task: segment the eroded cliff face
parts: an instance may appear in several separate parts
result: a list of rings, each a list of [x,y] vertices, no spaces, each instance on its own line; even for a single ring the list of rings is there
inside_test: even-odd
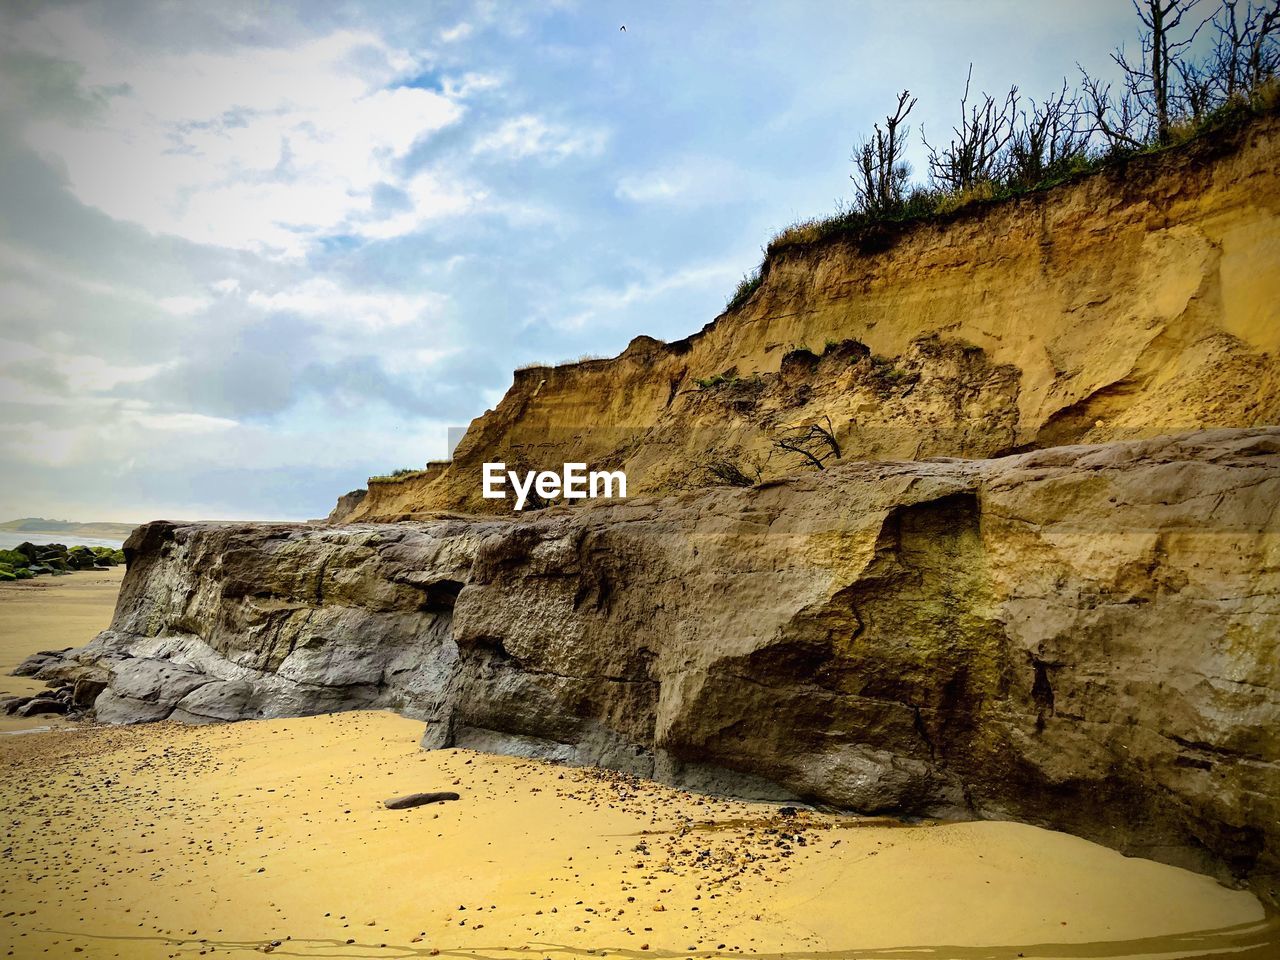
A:
[[[1247,881],[1274,902],[1280,846],[1280,429],[1251,429],[1052,449],[984,461],[852,463],[747,489],[719,488],[663,498],[550,509],[518,518],[452,517],[396,524],[207,526],[154,523],[140,529],[125,547],[131,561],[113,626],[80,652],[34,660],[27,669],[52,680],[98,679],[108,686],[96,702],[99,719],[126,722],[172,717],[197,722],[387,705],[427,720],[426,746],[453,744],[608,765],[695,787],[822,802],[860,810],[1014,818],[1062,828],[1125,850]]]
[[[504,510],[480,497],[480,464],[488,459],[547,469],[573,460],[627,471],[632,492],[663,493],[714,483],[714,464],[726,462],[769,478],[796,471],[800,463],[775,451],[771,441],[789,426],[829,417],[847,459],[917,459],[936,456],[983,457],[1014,450],[1149,436],[1189,429],[1280,422],[1280,119],[1271,116],[1229,136],[1193,144],[1021,199],[964,210],[945,222],[922,223],[862,238],[786,248],[770,256],[764,282],[748,302],[686,340],[668,344],[640,337],[617,359],[523,370],[497,408],[474,421],[449,466],[397,483],[381,482],[335,519],[398,519],[438,510]]]
[[[1280,120],[1271,117],[1227,137],[1152,156],[1047,192],[884,234],[774,251],[762,285],[745,305],[678,344],[639,338],[617,359],[522,371],[499,406],[474,422],[449,463],[344,496],[327,524],[146,525],[125,545],[130,564],[112,627],[81,650],[32,658],[24,671],[64,684],[104,722],[232,720],[386,706],[426,720],[425,746],[459,745],[611,766],[696,788],[826,803],[858,810],[1011,818],[1062,828],[1118,848],[1248,882],[1267,900],[1280,903],[1280,433],[1280,345]],[[500,459],[516,470],[578,462],[627,472],[631,499],[496,516],[481,495],[480,463]],[[774,444],[790,427],[828,424],[842,456],[810,472]],[[730,476],[754,486],[712,485]]]

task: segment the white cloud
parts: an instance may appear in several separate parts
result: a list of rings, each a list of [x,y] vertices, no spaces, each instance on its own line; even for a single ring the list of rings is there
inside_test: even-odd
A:
[[[439,39],[445,43],[454,43],[465,39],[471,35],[473,31],[473,26],[469,23],[463,21],[452,27],[442,30],[439,35]]]
[[[209,306],[212,301],[207,297],[188,295],[180,295],[160,298],[156,303],[166,312],[175,316],[189,316],[200,312]]]
[[[637,304],[648,302],[675,291],[711,285],[722,286],[737,274],[738,268],[727,261],[682,269],[657,278],[629,284],[619,289],[595,288],[587,291],[578,298],[584,309],[553,322],[553,326],[563,330],[580,330],[593,320],[603,315],[617,313]]]
[[[0,339],[0,355],[7,363],[0,367],[0,399],[20,398],[30,402],[61,404],[68,399],[55,393],[34,388],[9,374],[12,365],[19,364],[47,365],[63,376],[79,395],[99,393],[127,383],[140,383],[175,365],[176,361],[144,365],[115,364],[91,354],[76,352],[58,353],[30,343],[9,339]]]
[[[90,295],[132,302],[175,316],[187,316],[208,306],[211,301],[207,297],[195,295],[158,296],[148,291],[118,283],[109,283],[83,276],[58,264],[51,259],[22,250],[0,241],[0,268],[23,276],[24,280],[9,280],[0,288],[6,295],[0,299],[0,320],[11,322],[21,317],[25,310],[42,306],[46,315],[53,304],[47,292],[60,286],[74,289]]]
[[[454,185],[445,184],[431,172],[422,172],[412,177],[404,184],[403,191],[409,202],[408,208],[395,214],[370,215],[353,218],[353,231],[369,239],[389,239],[411,233],[426,219],[456,215],[481,202],[486,198],[486,193],[477,189],[463,190]]]
[[[99,392],[109,390],[121,384],[142,382],[175,365],[175,361],[144,365],[116,365],[107,362],[98,357],[87,355],[53,357],[53,364],[78,391]]]
[[[687,177],[660,172],[639,176],[627,176],[620,179],[615,193],[619,198],[635,202],[648,202],[656,200],[668,200],[684,192],[688,187],[689,182]]]
[[[358,327],[368,331],[402,327],[422,319],[427,312],[438,313],[444,302],[444,297],[432,293],[412,294],[351,291],[326,278],[315,277],[287,289],[271,293],[256,290],[249,293],[246,299],[250,304],[263,310],[289,312],[319,320],[334,328]]]
[[[566,126],[550,123],[534,115],[527,114],[504,121],[497,129],[477,139],[474,148],[474,153],[497,155],[510,160],[538,157],[551,162],[560,161],[575,155],[594,156],[601,153],[609,136],[604,130],[574,130]]]
[[[738,166],[720,157],[699,155],[682,157],[655,169],[626,175],[620,178],[615,189],[615,195],[620,199],[638,203],[677,203],[688,206],[720,202],[739,202],[746,196],[753,194],[756,181]]]
[[[476,72],[469,72],[459,77],[445,77],[442,81],[442,90],[447,97],[460,100],[469,98],[477,93],[496,89],[502,86],[503,82],[500,77],[490,74],[484,74]]]
[[[305,253],[317,237],[339,234],[384,238],[413,232],[434,218],[456,214],[475,202],[477,192],[434,176],[404,170],[409,151],[433,134],[459,122],[465,110],[458,89],[451,93],[403,85],[422,69],[416,57],[367,33],[341,32],[287,48],[242,48],[232,52],[141,56],[124,44],[106,44],[68,11],[51,11],[21,32],[19,44],[84,63],[86,82],[118,88],[93,122],[81,124],[52,120],[29,124],[25,133],[28,144],[63,167],[76,198],[116,218],[205,244],[295,256]],[[374,199],[386,189],[402,191],[408,205],[382,211]]]
[[[236,420],[196,413],[154,413],[135,411],[124,414],[123,422],[131,422],[150,430],[158,430],[176,432],[186,434],[198,434],[219,433],[236,428],[240,424]]]

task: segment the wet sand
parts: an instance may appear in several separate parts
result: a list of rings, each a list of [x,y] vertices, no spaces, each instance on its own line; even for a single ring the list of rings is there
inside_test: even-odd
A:
[[[1276,932],[1253,897],[1183,870],[1121,855],[1073,837],[1016,824],[983,823],[901,826],[805,812],[790,818],[773,806],[697,797],[645,781],[531,761],[456,751],[421,752],[422,724],[386,713],[359,713],[195,728],[166,724],[0,737],[0,809],[7,848],[0,866],[0,955],[135,958],[276,954],[306,957],[691,957],[991,958],[1276,957]],[[461,800],[398,812],[382,808],[383,798],[433,789],[457,791]]]
[[[11,676],[12,670],[28,656],[39,651],[81,646],[109,625],[124,572],[123,566],[101,570],[83,571],[59,577],[44,576],[25,581],[0,583],[0,698],[22,694],[29,695],[45,688],[44,682]],[[0,716],[0,732],[50,727],[61,728],[73,726],[60,718],[43,715],[26,720]]]

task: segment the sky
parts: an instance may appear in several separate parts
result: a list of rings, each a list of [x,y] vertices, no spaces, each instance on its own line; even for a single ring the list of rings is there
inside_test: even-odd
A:
[[[850,150],[906,87],[917,97],[909,158],[924,179],[919,132],[950,128],[971,60],[975,86],[1044,96],[1081,65],[1105,74],[1111,48],[1137,35],[1129,0],[767,0],[301,3],[278,0],[192,4],[163,0],[74,3],[5,1],[0,25],[0,515],[89,520],[316,518],[367,477],[446,456],[447,428],[465,425],[501,399],[518,365],[617,354],[637,334],[677,340],[711,321],[775,232],[850,199]]]

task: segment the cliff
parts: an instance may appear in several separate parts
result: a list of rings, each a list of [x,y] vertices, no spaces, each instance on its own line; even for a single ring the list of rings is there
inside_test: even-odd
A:
[[[641,336],[616,359],[521,370],[500,404],[473,422],[449,465],[405,480],[373,484],[364,500],[336,513],[336,520],[400,519],[439,510],[502,510],[480,496],[480,464],[488,459],[546,469],[572,460],[627,471],[632,493],[663,493],[713,484],[715,465],[726,463],[769,479],[801,468],[771,443],[787,427],[829,417],[846,459],[877,460],[992,456],[1021,449],[1142,437],[1190,429],[1280,422],[1280,318],[1280,117],[1270,116],[1238,130],[1110,167],[1078,181],[1007,202],[973,205],[950,217],[770,251],[762,284],[749,301],[685,340],[667,344]]]
[[[113,625],[82,651],[34,659],[25,669],[51,681],[105,684],[96,715],[107,722],[235,720],[384,705],[428,721],[425,741],[601,764],[697,788],[812,801],[869,811],[1012,818],[1058,827],[1129,851],[1246,881],[1275,900],[1280,839],[1280,429],[1254,429],[1042,451],[992,460],[850,464],[749,489],[723,488],[666,498],[548,509],[516,519],[461,518],[387,525],[144,526],[126,544],[130,565]]]
[[[327,524],[146,524],[126,544],[129,567],[112,627],[83,649],[33,658],[22,669],[73,691],[65,697],[107,722],[235,720],[379,706],[427,720],[425,746],[452,744],[616,767],[688,786],[878,811],[1024,819],[1250,884],[1266,900],[1280,903],[1280,427],[1280,267],[1280,121],[1272,116],[1223,137],[1133,161],[1040,194],[861,236],[775,247],[752,298],[683,342],[637,339],[619,358],[521,371],[500,405],[474,422],[451,462],[345,495]],[[499,459],[524,470],[575,461],[627,471],[633,500],[556,506],[515,516],[482,513],[480,462]],[[774,445],[790,427],[828,423],[842,456],[809,471]],[[749,486],[714,485],[736,470]]]

